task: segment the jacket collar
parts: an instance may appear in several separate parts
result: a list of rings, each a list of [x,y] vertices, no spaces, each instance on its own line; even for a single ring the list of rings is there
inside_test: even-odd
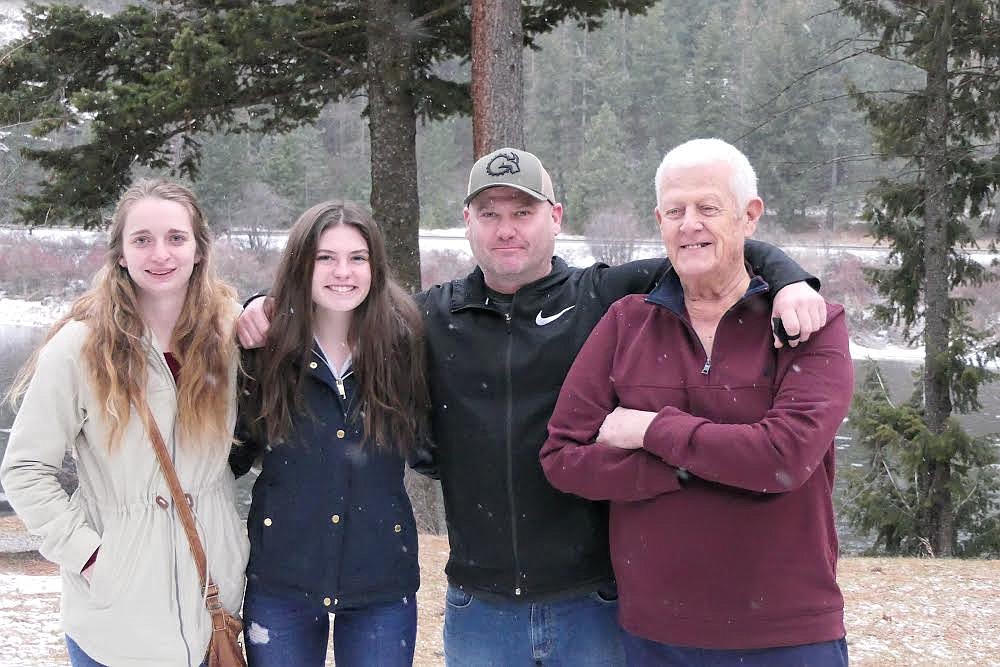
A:
[[[451,298],[450,311],[455,311],[470,307],[489,308],[489,294],[481,267],[477,266],[465,279],[456,282]],[[515,294],[534,293],[542,292],[565,280],[569,272],[569,266],[561,257],[553,256],[552,261],[552,269],[550,273],[539,279],[520,288]]]
[[[686,312],[683,289],[679,277],[673,267],[671,266],[654,289],[650,292],[644,301],[665,307],[680,316],[684,316]],[[747,264],[747,270],[751,277],[747,290],[740,301],[743,301],[752,296],[769,292],[769,284],[761,277],[753,274],[751,267]]]
[[[333,373],[326,362],[322,351],[318,344],[313,340],[310,355],[300,362],[295,363],[305,363],[307,366],[307,374],[323,384],[325,384],[339,396],[339,391],[336,379]],[[353,365],[343,377],[343,383],[346,385],[348,381],[354,375]]]

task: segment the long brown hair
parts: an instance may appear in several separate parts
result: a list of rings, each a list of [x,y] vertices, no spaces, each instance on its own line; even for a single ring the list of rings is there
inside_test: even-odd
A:
[[[367,443],[392,448],[405,456],[425,434],[429,395],[426,378],[422,318],[413,300],[391,275],[382,232],[364,208],[352,202],[328,201],[307,209],[292,227],[277,271],[270,328],[264,349],[257,353],[251,396],[268,441],[275,445],[287,436],[294,412],[306,410],[302,396],[308,358],[312,355],[314,328],[312,285],[316,253],[322,233],[334,225],[349,225],[357,229],[368,245],[372,284],[366,299],[355,309],[348,334],[354,371],[360,387],[360,400],[354,403],[353,417],[362,416]]]
[[[148,348],[144,341],[146,328],[139,311],[136,289],[128,271],[118,264],[123,255],[123,230],[127,216],[136,203],[147,198],[177,202],[189,212],[199,260],[192,270],[184,303],[173,332],[172,348],[183,370],[177,390],[177,417],[182,443],[196,446],[229,446],[232,435],[227,427],[232,396],[227,387],[230,371],[237,360],[233,326],[235,291],[216,276],[212,256],[212,236],[193,192],[181,185],[161,179],[142,179],[129,187],[119,200],[111,222],[105,263],[94,278],[90,289],[74,301],[69,312],[52,326],[46,337],[46,342],[69,322],[74,320],[86,323],[90,330],[81,350],[98,400],[102,401],[110,424],[108,446],[112,451],[119,445],[131,413],[131,406],[146,399]],[[20,371],[7,398],[13,404],[23,395],[34,373],[38,355],[37,351]]]

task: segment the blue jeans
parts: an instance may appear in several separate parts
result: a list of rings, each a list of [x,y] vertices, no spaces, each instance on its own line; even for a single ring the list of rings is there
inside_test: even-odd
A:
[[[107,667],[98,662],[85,653],[73,639],[65,634],[65,639],[71,667]],[[207,663],[207,659],[203,662],[201,667],[206,667]]]
[[[617,623],[617,600],[597,593],[592,593],[544,602],[525,602],[484,600],[449,584],[446,596],[444,631],[445,662],[448,667],[516,667],[541,665],[555,667],[613,667],[625,664],[621,640],[622,633]]]
[[[329,609],[320,602],[300,597],[279,596],[264,592],[248,584],[244,602],[244,617],[245,645],[249,667],[322,667],[326,662],[330,621]],[[415,648],[417,613],[415,595],[398,601],[352,608],[338,608],[334,616],[333,644],[336,664],[351,667],[360,666],[383,667],[411,667]]]
[[[702,649],[670,645],[644,639],[624,632],[624,645],[629,667],[659,667],[663,666],[686,667],[846,667],[849,663],[846,639],[796,646],[746,650],[728,650]]]

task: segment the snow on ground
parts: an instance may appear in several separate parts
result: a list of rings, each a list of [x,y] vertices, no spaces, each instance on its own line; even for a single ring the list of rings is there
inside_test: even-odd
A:
[[[50,300],[35,302],[0,298],[0,325],[46,327],[65,312],[66,305]],[[436,251],[470,256],[470,251],[463,227],[442,229],[421,230],[419,241],[421,253]],[[905,348],[887,344],[873,347],[851,342],[851,354],[855,360],[898,361],[909,363],[923,363],[923,347]],[[30,234],[36,238],[58,241],[81,238],[95,242],[103,242],[105,233],[101,231],[89,231],[67,228],[37,228],[29,231],[23,228],[0,228],[0,237]],[[556,240],[556,253],[566,259],[570,265],[587,266],[595,261],[586,237],[561,233]],[[634,255],[636,259],[658,256],[662,253],[662,246],[658,240],[650,239],[637,246]],[[288,234],[276,231],[268,239],[269,246],[280,249],[284,244]],[[221,243],[240,243],[241,234],[236,233],[219,238]],[[829,246],[825,251],[861,251],[865,248]],[[884,254],[885,250],[873,249],[870,251]],[[0,12],[4,6],[3,0],[0,0]],[[817,251],[816,247],[810,247],[809,251]]]
[[[29,301],[18,299],[0,298],[0,325],[35,327],[47,327],[67,311],[68,304],[51,299],[47,299],[40,301]]]
[[[39,302],[14,299],[0,298],[0,325],[35,327],[47,327],[66,311],[67,304],[50,299]],[[916,363],[922,363],[924,358],[923,348],[905,348],[889,345],[879,348],[866,347],[851,341],[851,357],[858,360],[889,360]]]
[[[4,628],[0,641],[0,667],[21,667],[65,664],[66,656],[59,617],[59,598],[61,583],[59,576],[36,576],[0,573],[0,627]]]
[[[924,347],[905,348],[892,345],[887,345],[877,348],[867,347],[851,340],[850,347],[852,358],[857,360],[894,361],[908,362],[919,364],[924,363]]]
[[[998,561],[917,558],[848,558],[840,558],[838,580],[845,598],[845,620],[851,663],[864,666],[962,665],[1000,665],[1000,599],[995,592],[1000,570]],[[49,566],[21,560],[5,562],[0,579],[0,667],[49,667],[67,663],[59,623],[58,601],[60,581]],[[437,667],[443,664],[441,637],[445,584],[443,568],[448,553],[446,536],[420,535],[422,587],[418,595],[419,618],[415,667]],[[30,568],[39,575],[23,573]]]

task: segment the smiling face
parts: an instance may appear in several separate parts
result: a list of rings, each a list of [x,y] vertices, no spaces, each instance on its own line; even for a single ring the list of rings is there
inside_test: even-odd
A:
[[[312,299],[316,309],[329,313],[350,313],[364,302],[370,291],[372,279],[369,248],[360,231],[352,224],[334,224],[321,233],[315,256],[312,284]]]
[[[512,293],[521,287],[550,274],[556,236],[560,230],[562,211],[561,204],[550,204],[509,186],[496,186],[483,191],[471,201],[464,211],[466,232],[474,257],[484,273],[486,285],[501,293]]]
[[[738,202],[733,192],[730,166],[722,162],[705,165],[673,168],[666,171],[660,185],[655,213],[668,256],[686,288],[691,285],[709,286],[726,283],[732,275],[744,270],[744,239],[752,233],[763,210],[763,202],[755,196],[744,206]]]
[[[183,297],[195,266],[200,259],[189,212],[181,203],[157,198],[144,198],[132,205],[127,214],[122,229],[122,256],[118,263],[127,270],[140,300]]]

